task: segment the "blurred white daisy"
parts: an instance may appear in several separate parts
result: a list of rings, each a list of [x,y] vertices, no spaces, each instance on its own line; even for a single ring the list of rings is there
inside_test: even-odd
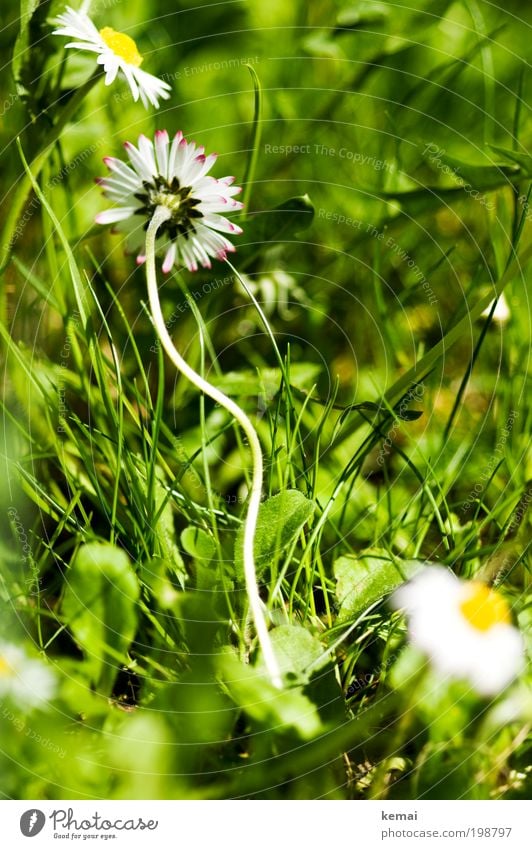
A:
[[[141,249],[136,261],[144,262],[144,233],[157,207],[163,207],[171,213],[158,230],[157,250],[164,253],[163,270],[167,274],[174,265],[182,263],[191,271],[196,271],[199,265],[210,269],[212,256],[221,260],[236,249],[223,233],[240,234],[242,229],[225,218],[225,214],[242,208],[242,204],[233,198],[241,189],[232,185],[234,177],[215,178],[207,175],[217,158],[216,154],[205,156],[204,148],[186,140],[179,131],[170,144],[167,131],[156,131],[154,143],[141,134],[137,147],[127,141],[124,145],[129,158],[130,166],[117,158],[107,157],[103,160],[113,175],[96,181],[103,187],[104,195],[120,205],[98,214],[95,219],[99,224],[119,223],[119,230],[127,231],[129,248],[135,251]]]
[[[276,311],[283,320],[289,321],[293,316],[293,307],[296,302],[303,304],[309,303],[306,294],[294,277],[282,269],[275,269],[254,279],[245,275],[244,279],[251,292],[259,301],[266,315],[270,316]],[[244,287],[239,283],[237,287],[244,291]]]
[[[394,593],[393,601],[396,607],[405,608],[409,621],[409,635],[412,644],[426,654],[437,672],[447,677],[468,681],[477,692],[486,696],[495,695],[505,688],[519,673],[523,667],[524,649],[521,634],[511,623],[510,611],[505,598],[480,581],[462,581],[446,569],[430,566]]]
[[[503,324],[509,320],[510,316],[510,309],[503,291],[498,299],[492,317],[493,321]],[[482,317],[487,317],[490,315],[494,302],[493,300],[486,309],[482,313]]]
[[[55,676],[52,672],[42,661],[29,657],[23,648],[10,643],[0,643],[0,698],[9,697],[21,707],[33,707],[48,701],[53,697],[55,690]]]
[[[53,34],[76,39],[66,44],[66,48],[75,48],[98,54],[97,63],[103,66],[105,73],[105,85],[111,85],[120,70],[129,85],[134,101],[140,99],[146,108],[150,102],[157,109],[160,98],[167,99],[170,95],[170,86],[158,78],[140,69],[143,58],[139,52],[134,40],[126,34],[118,32],[107,26],[99,31],[84,10],[76,11],[66,6],[66,11],[56,19],[61,28],[54,30]]]

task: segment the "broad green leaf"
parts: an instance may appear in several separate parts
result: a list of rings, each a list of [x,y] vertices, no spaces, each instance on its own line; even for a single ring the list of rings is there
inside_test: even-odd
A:
[[[313,672],[327,662],[327,657],[320,661],[324,654],[324,649],[320,641],[305,628],[298,625],[283,625],[273,628],[270,633],[271,642],[281,673],[300,683],[306,683]],[[264,670],[263,662],[261,657],[255,668]]]
[[[273,686],[263,672],[243,664],[229,652],[220,654],[217,662],[219,673],[232,700],[251,718],[261,725],[280,732],[287,726],[293,728],[302,739],[310,739],[318,735],[323,730],[316,707],[299,689],[290,689],[280,690]]]
[[[215,544],[213,539],[207,532],[200,528],[191,526],[184,529],[181,534],[181,543],[184,550],[192,557],[197,560],[207,562],[211,560],[215,552]]]
[[[137,629],[138,611],[137,604],[140,593],[137,577],[125,552],[113,545],[102,543],[90,543],[81,547],[72,562],[66,576],[66,584],[62,602],[62,612],[65,623],[84,652],[94,682],[106,692],[110,691],[118,666],[126,661],[128,650]]]
[[[391,592],[422,569],[425,565],[422,561],[408,560],[399,562],[392,560],[386,552],[377,550],[365,552],[359,556],[343,556],[336,560],[333,568],[337,583],[336,594],[340,606],[339,619],[356,618],[365,610]]]
[[[280,368],[264,368],[259,371],[245,370],[237,372],[229,372],[220,377],[213,378],[212,382],[227,394],[239,397],[253,395],[261,395],[271,399],[279,391],[282,381],[282,374]],[[296,387],[311,387],[321,371],[321,365],[313,363],[298,363],[290,365],[290,384]]]
[[[312,517],[315,507],[314,503],[297,490],[286,490],[270,498],[260,505],[254,548],[257,574],[259,578],[267,567],[297,536],[305,524]],[[241,525],[237,534],[235,544],[235,568],[239,577],[243,576],[243,551],[244,529]]]
[[[218,561],[213,562],[216,552],[216,544],[213,538],[206,530],[190,525],[181,532],[181,545],[185,552],[194,559],[193,575],[195,588],[206,592],[216,592],[218,577]]]

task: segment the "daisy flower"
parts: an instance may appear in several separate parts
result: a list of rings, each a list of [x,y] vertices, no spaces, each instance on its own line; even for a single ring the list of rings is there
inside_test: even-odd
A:
[[[145,232],[157,208],[164,208],[168,215],[158,230],[157,250],[164,253],[163,270],[167,274],[175,264],[184,264],[190,271],[196,271],[199,265],[210,269],[212,256],[222,260],[236,249],[223,233],[240,234],[242,229],[227,219],[226,214],[241,209],[243,204],[233,199],[242,190],[232,185],[234,177],[215,178],[207,175],[217,158],[216,154],[205,155],[204,148],[186,140],[181,132],[177,133],[170,144],[167,131],[156,131],[154,143],[143,135],[139,136],[138,147],[129,142],[124,144],[129,160],[129,164],[110,156],[103,159],[112,176],[98,179],[105,196],[120,205],[97,214],[96,221],[101,224],[119,224],[118,230],[127,231],[129,248],[133,251],[140,250],[136,261],[143,262]]]
[[[33,707],[41,703],[49,701],[53,696],[55,689],[55,677],[45,664],[39,660],[29,657],[21,647],[8,643],[0,643],[0,697],[7,697],[22,707]]]
[[[103,66],[105,73],[105,85],[111,85],[120,70],[129,85],[134,101],[140,99],[146,108],[150,102],[157,109],[160,98],[165,99],[169,98],[170,86],[158,78],[140,69],[143,58],[139,52],[134,40],[126,34],[118,32],[107,26],[99,30],[85,12],[66,7],[66,11],[56,19],[61,26],[52,33],[76,39],[66,44],[66,48],[76,48],[97,54],[97,63]]]
[[[492,318],[497,323],[504,324],[510,319],[510,309],[503,291],[498,298]],[[492,301],[486,309],[482,313],[482,317],[488,317],[492,310],[494,301]]]
[[[99,214],[96,219],[101,224],[116,224],[129,232],[130,247],[142,248],[136,260],[145,262],[148,297],[152,321],[160,342],[174,366],[197,390],[211,398],[239,424],[247,438],[252,460],[252,475],[243,538],[243,560],[245,584],[251,613],[266,667],[273,685],[282,689],[283,681],[271,640],[258,584],[255,562],[254,543],[263,489],[263,460],[260,440],[250,419],[237,403],[190,366],[174,345],[161,307],[156,265],[156,251],[164,252],[163,271],[167,274],[174,265],[183,263],[190,271],[196,271],[200,265],[210,269],[212,257],[227,261],[227,253],[236,250],[223,233],[240,234],[241,228],[229,221],[226,214],[242,208],[243,204],[234,199],[241,189],[232,185],[234,177],[215,178],[207,175],[217,158],[215,154],[206,156],[204,148],[186,140],[179,131],[170,143],[167,131],[157,131],[154,142],[141,135],[137,147],[130,143],[125,144],[129,164],[114,158],[103,159],[112,175],[97,180],[103,188],[104,194],[119,205]]]
[[[267,272],[256,279],[251,279],[247,275],[243,275],[246,285],[255,297],[260,300],[262,308],[267,316],[272,316],[276,310],[282,319],[288,321],[294,317],[292,307],[295,303],[308,304],[308,300],[305,292],[297,283],[296,279],[281,268]],[[241,283],[237,287],[245,291]]]
[[[495,695],[505,688],[519,673],[523,666],[523,642],[519,631],[512,625],[508,604],[500,594],[479,581],[462,581],[443,568],[429,567],[394,593],[395,607],[404,608],[409,619],[409,634],[411,643],[427,655],[436,671],[447,677],[468,681],[477,692],[485,696]]]

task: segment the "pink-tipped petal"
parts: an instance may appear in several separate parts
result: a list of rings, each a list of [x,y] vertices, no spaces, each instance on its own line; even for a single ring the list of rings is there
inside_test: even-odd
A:
[[[162,269],[164,273],[169,273],[173,266],[175,261],[176,253],[176,244],[174,240],[171,244],[166,254],[162,265]]]

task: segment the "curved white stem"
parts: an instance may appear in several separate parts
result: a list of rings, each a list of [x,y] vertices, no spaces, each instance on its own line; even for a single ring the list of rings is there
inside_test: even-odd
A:
[[[262,495],[263,465],[261,446],[256,432],[249,418],[234,401],[207,381],[186,363],[175,347],[168,332],[161,309],[158,291],[155,261],[155,245],[157,230],[171,214],[165,207],[159,206],[156,210],[149,225],[146,235],[146,265],[147,285],[151,314],[160,340],[168,356],[179,371],[193,384],[230,413],[239,424],[247,437],[253,460],[252,484],[244,530],[244,549],[243,556],[246,590],[257,634],[266,667],[273,684],[277,687],[283,687],[279,667],[273,649],[265,619],[257,583],[254,554],[254,541],[258,515]]]

